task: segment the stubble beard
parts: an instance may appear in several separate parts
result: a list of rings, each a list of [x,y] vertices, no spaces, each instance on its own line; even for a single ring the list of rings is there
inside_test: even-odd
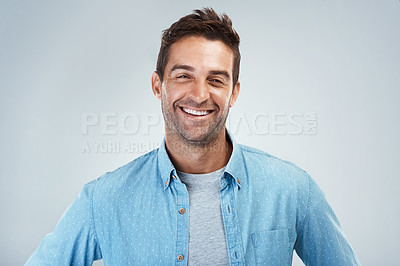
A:
[[[179,112],[176,101],[171,109],[168,105],[168,100],[163,97],[162,98],[161,104],[165,125],[166,134],[172,134],[178,137],[182,144],[193,147],[207,147],[212,146],[217,139],[220,131],[225,129],[225,125],[229,112],[229,108],[226,108],[224,112],[215,118],[208,121],[201,121],[199,125],[193,125],[192,128],[186,128],[187,126],[182,122],[178,116],[177,112]],[[218,105],[214,112],[220,112]]]

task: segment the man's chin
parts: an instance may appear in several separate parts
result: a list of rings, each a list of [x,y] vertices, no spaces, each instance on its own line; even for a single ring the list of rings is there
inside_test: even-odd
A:
[[[208,132],[185,132],[184,134],[180,134],[182,138],[187,144],[195,146],[205,146],[213,142],[214,139],[215,141],[216,135],[214,136]]]

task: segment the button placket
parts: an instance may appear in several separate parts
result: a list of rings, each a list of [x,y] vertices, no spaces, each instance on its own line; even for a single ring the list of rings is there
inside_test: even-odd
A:
[[[224,225],[226,232],[227,244],[230,261],[232,265],[241,265],[244,263],[242,257],[243,249],[241,243],[241,237],[240,232],[238,227],[238,223],[237,216],[234,203],[234,198],[232,186],[229,184],[225,189],[221,190],[220,197],[221,195],[222,210]]]
[[[176,262],[180,264],[186,264],[187,262],[188,247],[189,241],[189,217],[186,213],[188,209],[189,203],[189,197],[188,192],[185,185],[179,182],[174,182],[174,186],[176,190],[177,214],[177,226],[176,231],[177,229],[176,250]]]

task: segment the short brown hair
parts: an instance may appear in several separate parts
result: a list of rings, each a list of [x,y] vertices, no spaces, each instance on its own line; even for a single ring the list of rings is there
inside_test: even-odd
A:
[[[161,42],[161,46],[159,51],[156,70],[162,83],[164,71],[168,61],[169,52],[171,45],[184,37],[191,36],[200,36],[210,40],[217,40],[221,41],[227,45],[232,49],[234,56],[234,61],[232,73],[233,77],[233,87],[235,86],[239,78],[240,58],[240,53],[239,48],[240,38],[237,32],[233,28],[231,19],[224,13],[219,16],[212,8],[205,8],[201,10],[194,10],[193,13],[181,18],[167,29],[163,31]]]

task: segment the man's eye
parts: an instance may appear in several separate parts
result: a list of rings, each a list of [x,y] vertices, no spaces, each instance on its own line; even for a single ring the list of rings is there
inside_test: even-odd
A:
[[[177,76],[177,78],[188,78],[188,76],[186,75],[181,75]]]
[[[217,79],[212,79],[209,81],[213,82],[223,84],[223,82],[221,80]]]

